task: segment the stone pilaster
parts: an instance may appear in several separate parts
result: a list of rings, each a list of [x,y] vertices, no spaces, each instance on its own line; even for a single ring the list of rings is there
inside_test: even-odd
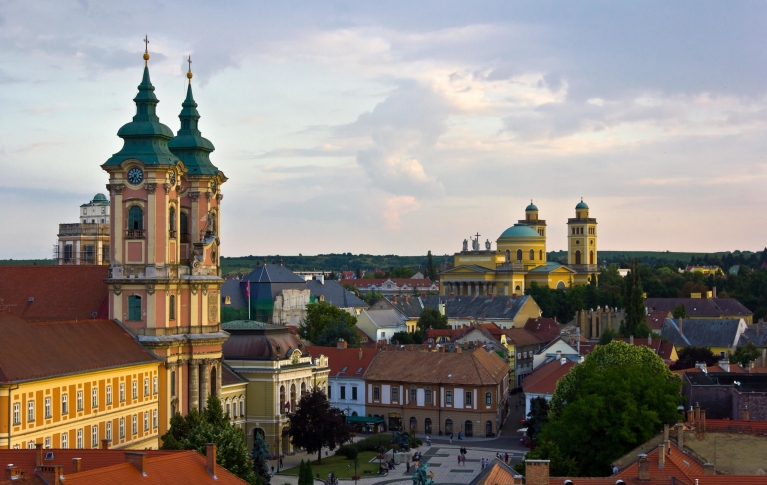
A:
[[[204,409],[206,405],[207,399],[209,395],[210,389],[210,361],[204,360],[200,369],[201,374],[200,385],[200,395],[199,402],[200,410]]]
[[[199,403],[199,393],[200,389],[199,382],[200,382],[199,375],[199,360],[190,360],[188,364],[189,366],[189,377],[188,381],[189,395],[189,410],[194,409],[200,410]]]

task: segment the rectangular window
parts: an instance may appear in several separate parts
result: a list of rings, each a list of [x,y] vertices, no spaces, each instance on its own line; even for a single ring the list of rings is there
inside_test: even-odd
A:
[[[120,383],[119,388],[119,396],[120,402],[125,402],[125,383]]]
[[[409,398],[410,402],[416,403],[417,401],[417,389],[410,389],[410,396]]]
[[[34,401],[30,400],[29,402],[28,400],[28,415],[27,422],[34,422],[35,420],[35,405]]]
[[[472,405],[472,391],[466,391],[465,394],[465,404],[468,406]]]
[[[113,386],[110,385],[106,386],[106,403],[107,405],[111,405],[112,403],[112,387]]]
[[[149,396],[149,380],[150,379],[146,378],[144,380],[144,392],[143,397],[145,397]]]
[[[425,393],[424,397],[425,397],[424,401],[426,402],[424,403],[431,403],[432,401],[432,391],[430,388],[426,388],[424,392]]]
[[[153,424],[153,429],[156,429],[158,425],[158,414],[157,409],[154,409],[153,412],[152,422]]]
[[[156,375],[154,378],[153,376],[153,394],[155,394],[155,396],[158,392],[158,379]]]
[[[399,387],[395,386],[391,386],[391,401],[394,402],[399,402]]]
[[[380,400],[380,387],[378,386],[374,386],[373,389],[373,400],[377,401]]]
[[[83,447],[83,429],[81,428],[76,430],[76,445],[77,449],[82,449]]]
[[[62,414],[67,416],[68,412],[68,395],[66,394],[62,394]]]
[[[84,407],[83,400],[83,391],[81,390],[77,392],[76,397],[77,403],[76,401],[77,407],[77,411],[83,411],[83,405]]]
[[[340,399],[345,400],[346,398],[346,387],[344,386],[340,386]]]
[[[124,439],[125,437],[125,418],[120,418],[119,425],[119,435],[121,439]]]
[[[63,432],[61,436],[61,448],[63,449],[67,449],[68,447],[68,434],[67,432]]]
[[[138,383],[137,380],[133,380],[132,383],[132,399],[138,399],[138,386],[137,388]]]
[[[31,441],[27,442],[27,448],[30,449],[34,449],[35,447],[35,443],[34,441]]]
[[[17,402],[13,404],[13,421],[14,425],[19,425],[21,424],[20,413],[20,403]]]
[[[234,417],[232,414],[231,408],[231,404],[229,403],[227,403],[226,406],[226,415],[230,417],[230,418]]]
[[[44,448],[46,449],[50,449],[51,447],[51,439],[50,437],[46,437],[44,440]]]
[[[142,321],[142,316],[141,297],[134,295],[128,296],[128,320],[133,321]]]
[[[98,446],[98,426],[96,425],[91,426],[92,432],[92,448],[97,448]]]
[[[352,387],[352,398],[353,400],[357,400],[358,398],[358,388],[356,387]]]
[[[132,417],[132,434],[135,435],[137,434],[138,430],[138,417],[135,413]]]
[[[52,416],[52,412],[51,397],[46,397],[44,401],[44,406],[45,418],[50,419]]]
[[[94,387],[92,390],[92,408],[98,408],[98,392],[97,388]]]
[[[240,416],[244,416],[244,401],[240,401],[239,405],[240,407]]]
[[[332,386],[330,385],[328,385],[327,391],[328,399],[330,400],[332,397]]]
[[[445,391],[445,399],[447,404],[452,404],[453,398],[453,396],[452,391]]]
[[[491,405],[492,403],[492,393],[490,392],[486,392],[485,399],[486,397],[486,405]]]
[[[106,428],[105,438],[110,441],[112,440],[112,425],[111,421],[107,421],[106,424],[105,428]]]
[[[148,431],[149,429],[149,413],[150,412],[146,411],[144,413],[144,431]]]

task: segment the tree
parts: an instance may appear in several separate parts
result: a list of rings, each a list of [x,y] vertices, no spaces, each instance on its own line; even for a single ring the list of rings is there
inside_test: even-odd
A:
[[[606,345],[610,343],[615,337],[616,336],[614,331],[610,328],[606,328],[602,333],[602,334],[599,339],[599,344],[602,345]]]
[[[679,304],[681,305],[676,306],[673,312],[673,317],[676,319],[682,318],[686,318],[687,316],[686,312],[686,308],[684,304]]]
[[[446,315],[442,315],[438,309],[429,308],[425,308],[422,312],[417,323],[417,327],[425,334],[429,328],[440,329],[448,329],[448,319]]]
[[[678,349],[678,359],[671,368],[675,370],[694,368],[697,363],[704,363],[708,366],[712,366],[717,363],[718,359],[709,348],[701,347],[689,346]]]
[[[632,263],[629,274],[625,277],[624,306],[626,313],[626,317],[620,333],[624,336],[628,336],[635,335],[637,328],[643,321],[646,325],[646,311],[644,301],[644,295],[641,280],[638,272],[639,268],[636,259]]]
[[[371,291],[361,294],[360,298],[371,306],[383,298],[383,294],[379,292]]]
[[[344,311],[339,320],[332,320],[328,322],[326,327],[314,342],[317,346],[335,347],[339,339],[344,339],[350,347],[359,347],[359,336],[355,324],[349,325],[350,317],[352,317],[349,313]]]
[[[525,475],[525,460],[531,459],[550,460],[550,476],[569,477],[576,476],[578,472],[577,466],[573,458],[564,456],[558,446],[551,441],[546,441],[542,441],[537,445],[535,449],[527,453],[524,460],[514,466],[514,469],[521,474]]]
[[[355,275],[357,279],[361,279],[362,277],[362,272],[360,268],[358,266],[355,271]]]
[[[389,277],[394,278],[402,278],[407,279],[412,277],[416,272],[416,271],[404,266],[395,268],[391,271]]]
[[[745,368],[746,368],[761,355],[760,349],[752,342],[748,342],[748,344],[744,346],[738,346],[736,350],[731,356],[731,360]]]
[[[321,451],[323,447],[333,448],[351,439],[351,431],[346,422],[346,418],[342,411],[336,408],[331,408],[324,392],[315,388],[300,398],[296,411],[288,415],[290,423],[288,433],[294,446],[303,448],[309,453],[318,452],[318,463],[321,463]]]
[[[171,428],[162,436],[163,444],[162,449],[175,449],[196,450],[204,455],[207,443],[215,443],[217,447],[217,464],[251,484],[256,484],[256,474],[250,461],[247,450],[245,436],[242,429],[230,423],[222,408],[220,400],[211,394],[208,398],[204,411],[200,413],[193,409],[183,418],[178,412],[171,420]]]
[[[300,463],[299,469],[298,480],[298,485],[305,485],[307,484],[306,473],[307,472],[306,465],[305,461],[302,459]]]
[[[390,340],[393,344],[414,344],[413,334],[405,331],[401,331],[393,334]],[[420,341],[416,343],[421,343]]]
[[[664,423],[674,423],[680,417],[676,407],[682,402],[679,393],[681,381],[650,348],[642,346],[633,346],[617,340],[598,347],[586,357],[583,364],[573,367],[569,374],[560,379],[550,405],[549,421],[539,435],[539,441],[551,441],[567,459],[573,459],[580,476],[602,476],[610,473],[610,463],[656,434]],[[583,447],[584,442],[591,446]]]
[[[256,432],[254,440],[253,448],[249,456],[253,463],[253,471],[261,480],[264,485],[269,485],[271,477],[269,472],[268,461],[270,457],[270,453],[267,445],[262,435]]]
[[[431,281],[436,281],[436,270],[433,259],[432,252],[429,250],[427,254],[427,258],[426,275]]]
[[[536,397],[530,400],[530,411],[527,415],[527,436],[529,440],[537,446],[538,436],[544,424],[548,422],[549,404],[545,398],[541,397]]]
[[[299,330],[300,336],[305,339],[315,342],[331,321],[338,321],[344,318],[347,325],[354,327],[357,320],[355,316],[325,301],[320,301],[316,303],[310,303],[306,305],[306,317],[301,323]]]

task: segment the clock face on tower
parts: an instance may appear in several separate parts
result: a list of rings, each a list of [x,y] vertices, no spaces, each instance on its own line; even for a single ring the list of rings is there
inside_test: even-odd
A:
[[[140,183],[143,179],[144,174],[142,170],[138,167],[134,167],[128,171],[127,178],[130,183],[136,185]]]

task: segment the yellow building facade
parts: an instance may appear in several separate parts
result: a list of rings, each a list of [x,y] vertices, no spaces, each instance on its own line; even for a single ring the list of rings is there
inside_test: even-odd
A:
[[[454,255],[454,267],[440,274],[440,295],[522,295],[532,282],[555,289],[587,283],[598,274],[597,220],[590,217],[588,205],[582,200],[575,206],[575,217],[568,219],[568,253],[566,265],[547,261],[546,248],[546,221],[539,218],[538,208],[532,203],[525,209],[525,218],[506,230],[497,238],[495,251],[488,239],[485,243],[485,250],[480,248],[479,235],[471,240],[472,248],[465,239],[462,251]]]

